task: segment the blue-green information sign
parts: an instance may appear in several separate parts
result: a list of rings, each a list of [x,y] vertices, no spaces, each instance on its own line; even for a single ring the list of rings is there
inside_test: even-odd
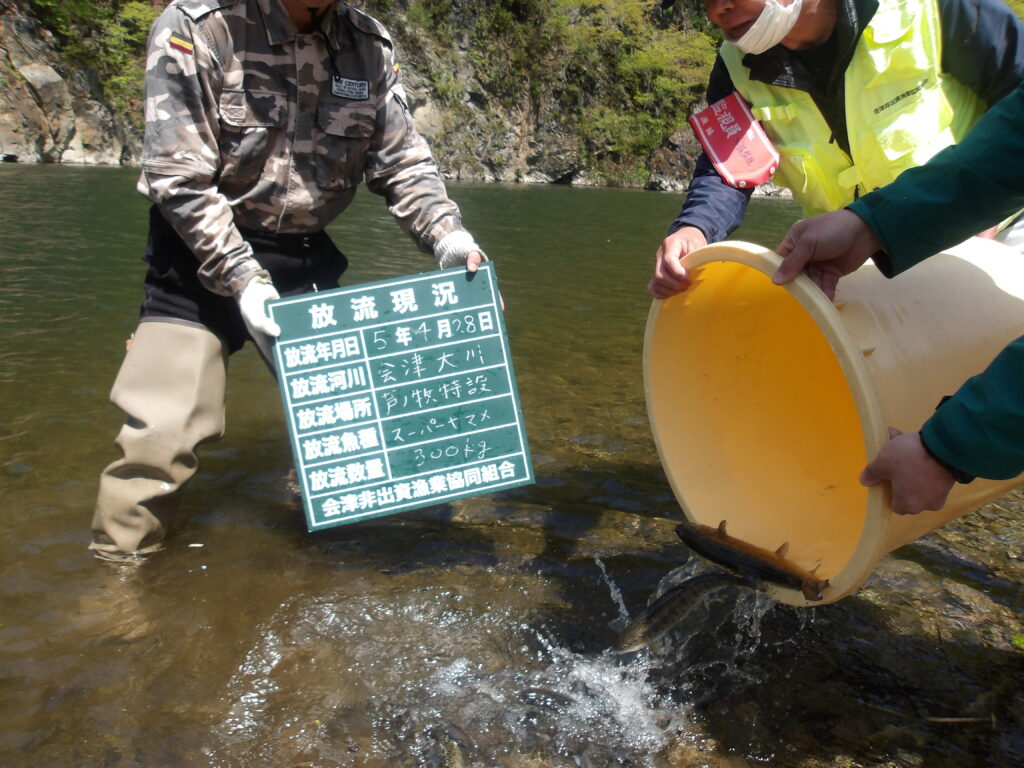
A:
[[[532,483],[533,474],[493,267],[484,263],[473,276],[462,267],[279,300],[267,305],[282,332],[273,352],[310,531]]]

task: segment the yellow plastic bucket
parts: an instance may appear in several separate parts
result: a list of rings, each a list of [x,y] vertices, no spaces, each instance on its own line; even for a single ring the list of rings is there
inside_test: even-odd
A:
[[[734,241],[711,245],[688,254],[683,261],[694,280],[688,291],[652,305],[646,328],[643,365],[648,414],[662,466],[687,520],[714,527],[725,519],[729,535],[771,551],[788,541],[788,559],[830,581],[820,602],[809,602],[799,590],[769,585],[769,594],[780,602],[800,606],[833,603],[861,586],[882,556],[1024,483],[1024,476],[1004,481],[979,480],[955,487],[943,510],[899,517],[889,507],[887,485],[868,489],[857,482],[862,469],[888,439],[888,426],[915,432],[945,395],[954,393],[967,378],[983,370],[1006,344],[1024,333],[1024,261],[1019,253],[999,243],[975,238],[888,281],[870,264],[841,280],[834,305],[805,275],[783,288],[770,282],[781,257],[760,246]]]

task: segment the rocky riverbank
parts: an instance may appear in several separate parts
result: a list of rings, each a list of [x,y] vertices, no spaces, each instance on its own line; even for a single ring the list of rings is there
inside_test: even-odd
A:
[[[447,46],[426,43],[408,18],[406,4],[396,3],[387,14],[402,65],[404,81],[418,129],[430,141],[443,174],[451,180],[526,183],[555,183],[584,186],[621,185],[676,192],[685,190],[699,147],[685,120],[645,158],[603,159],[597,163],[566,115],[559,96],[571,85],[564,79],[549,83],[548,93],[534,88],[521,99],[497,98],[481,70],[469,32],[454,32]],[[142,143],[140,128],[111,108],[97,74],[70,65],[53,34],[42,25],[25,0],[0,0],[0,158],[3,162],[138,165]],[[775,195],[780,191],[767,185],[758,191]],[[437,72],[446,72],[442,86],[438,84]],[[374,4],[366,3],[368,12],[375,12]]]
[[[72,71],[62,59],[51,33],[43,28],[24,2],[17,0],[0,0],[0,160],[8,162],[51,163],[130,164],[137,162],[141,148],[140,135],[125,121],[118,118],[102,98],[102,90],[95,76],[88,72]]]
[[[403,9],[395,7],[391,24],[417,125],[432,144],[445,176],[458,180],[587,184],[606,183],[587,171],[581,158],[578,137],[566,130],[555,99],[540,97],[510,106],[490,97],[475,75],[470,42],[456,35],[454,46],[442,51],[424,44],[405,29]],[[105,100],[98,76],[73,68],[62,54],[55,36],[42,25],[25,0],[0,0],[0,158],[5,162],[137,165],[142,145],[138,126],[117,115]],[[654,189],[679,189],[691,168],[696,145],[688,127],[681,128],[657,151],[645,183]],[[431,74],[454,61],[456,70],[446,82],[458,84],[442,97],[430,80]]]

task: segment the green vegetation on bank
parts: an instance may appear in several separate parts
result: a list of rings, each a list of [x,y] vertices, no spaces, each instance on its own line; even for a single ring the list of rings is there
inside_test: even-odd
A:
[[[559,116],[560,132],[574,138],[582,163],[594,176],[613,182],[636,182],[646,177],[645,161],[684,121],[696,102],[702,98],[718,39],[698,1],[682,2],[670,11],[662,11],[658,0],[477,0],[471,4],[444,0],[370,0],[365,8],[388,22],[397,15],[403,23],[391,26],[403,48],[424,54],[416,57],[416,64],[457,119],[464,93],[482,89],[485,103],[538,113],[546,108]],[[462,58],[471,66],[459,66]]]
[[[700,26],[680,26],[678,16],[661,13],[657,0],[591,0],[585,4],[560,0],[557,5],[574,23],[565,25],[566,87],[560,97],[563,106],[579,123],[585,156],[591,159],[595,170],[607,176],[616,167],[627,176],[645,175],[643,162],[683,123],[697,101],[703,98],[708,74],[715,57],[716,41]]]
[[[395,35],[403,52],[403,66],[420,73],[447,114],[440,145],[496,142],[509,115],[547,116],[548,126],[567,139],[590,176],[613,183],[635,184],[645,179],[647,161],[684,122],[702,96],[720,34],[707,20],[701,0],[680,0],[671,10],[661,11],[659,0],[356,0],[353,4],[380,18]],[[166,2],[146,0],[25,0],[55,37],[68,64],[97,73],[105,99],[115,112],[140,127],[145,47],[149,27]],[[492,134],[469,139],[458,130],[470,113],[469,101],[486,116],[476,124]],[[1014,11],[1024,17],[1024,0],[1006,0]]]
[[[137,125],[141,124],[142,116],[141,104],[146,42],[150,27],[161,10],[147,0],[130,0],[126,2],[115,0],[28,0],[29,5],[45,27],[53,33],[66,60],[73,66],[96,72],[103,87],[106,100],[113,110]]]
[[[715,38],[698,1],[688,0],[669,11],[661,11],[657,0],[367,0],[353,4],[380,18],[391,29],[407,54],[402,64],[423,73],[436,98],[449,112],[449,124],[456,125],[465,114],[466,93],[478,93],[495,126],[511,111],[557,114],[559,133],[571,137],[584,165],[595,177],[629,182],[641,177],[646,159],[684,121],[693,104],[702,97],[706,76],[714,57]],[[117,113],[139,126],[147,31],[164,3],[141,0],[26,0],[46,28],[53,33],[69,65],[95,72],[103,86],[105,99]]]

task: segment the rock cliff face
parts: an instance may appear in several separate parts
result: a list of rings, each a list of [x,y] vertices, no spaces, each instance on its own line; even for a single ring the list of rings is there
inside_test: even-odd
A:
[[[132,164],[137,161],[141,144],[140,137],[101,100],[101,89],[89,72],[68,72],[54,46],[52,35],[42,28],[24,3],[19,0],[0,0],[0,159],[9,162],[46,162],[112,164]]]
[[[582,186],[604,185],[606,181],[590,174],[582,161],[578,136],[565,129],[556,101],[540,99],[530,105],[512,108],[488,104],[474,90],[465,91],[461,105],[454,110],[439,102],[427,84],[414,72],[406,68],[404,81],[417,129],[428,139],[445,176],[458,180],[566,184]],[[659,190],[684,190],[700,146],[687,126],[677,130],[647,163],[646,187]]]
[[[578,130],[568,122],[556,92],[546,89],[525,89],[533,92],[512,105],[492,97],[474,69],[472,45],[458,33],[453,49],[441,52],[426,45],[402,23],[403,10],[396,6],[390,16],[379,16],[392,33],[417,129],[426,137],[445,176],[456,180],[566,184],[583,186],[604,185],[608,182],[587,167]],[[661,190],[684,190],[700,147],[685,121],[645,163],[646,169],[631,184]],[[445,99],[432,87],[427,72],[447,72],[449,83],[457,84],[457,89]],[[373,15],[373,3],[352,2]]]

